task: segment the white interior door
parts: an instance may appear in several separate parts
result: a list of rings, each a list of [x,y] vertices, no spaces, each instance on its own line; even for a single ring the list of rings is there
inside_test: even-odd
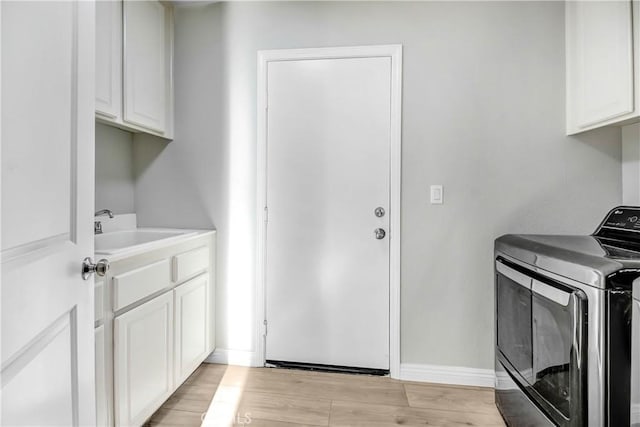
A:
[[[377,239],[375,229],[389,230],[390,175],[391,57],[349,58],[275,61],[267,63],[267,183],[266,200],[268,211],[266,246],[266,317],[267,321],[266,360],[381,369],[389,369],[389,236]],[[380,206],[386,213],[379,218],[374,212]]]
[[[93,280],[83,281],[80,274],[82,260],[93,253],[92,216],[93,201],[94,81],[94,4],[90,2],[17,2],[4,1],[0,3],[1,21],[1,124],[2,150],[1,173],[2,230],[1,337],[1,425],[70,426],[95,424],[94,365]]]

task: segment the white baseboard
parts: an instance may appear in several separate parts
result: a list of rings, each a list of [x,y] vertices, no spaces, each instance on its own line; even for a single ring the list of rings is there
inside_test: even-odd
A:
[[[456,385],[491,387],[495,386],[495,370],[451,366],[433,365],[415,364],[401,363],[400,368],[400,380],[414,381]]]
[[[400,366],[400,374],[398,379],[408,381],[426,382],[443,384],[488,387],[495,387],[495,370],[451,366],[435,365],[413,364],[402,363]],[[205,360],[205,363],[211,363],[243,366],[258,367],[263,366],[262,362],[258,360],[256,352],[250,351],[222,349],[218,348]]]
[[[631,425],[637,425],[640,421],[640,404],[636,403],[632,403],[631,406],[631,414],[630,419]]]
[[[258,367],[264,364],[258,360],[256,352],[243,350],[233,350],[216,348],[212,354],[205,359],[205,363],[211,363],[233,365],[254,367]]]

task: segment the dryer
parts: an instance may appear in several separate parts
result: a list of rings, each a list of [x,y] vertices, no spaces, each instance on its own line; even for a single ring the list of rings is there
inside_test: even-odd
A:
[[[495,309],[496,403],[507,424],[511,426],[629,426],[634,418],[639,424],[640,406],[640,333],[631,327],[634,322],[640,323],[640,207],[621,206],[610,211],[594,233],[586,236],[536,235],[505,235],[495,240]],[[637,339],[632,351],[632,328]],[[633,303],[634,285],[639,302]]]

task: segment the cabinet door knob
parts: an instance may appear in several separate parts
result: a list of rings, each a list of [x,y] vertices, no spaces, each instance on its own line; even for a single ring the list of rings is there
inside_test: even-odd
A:
[[[109,261],[106,259],[100,259],[95,265],[90,257],[86,257],[83,261],[82,266],[82,279],[86,280],[94,273],[101,277],[105,276],[110,267]]]

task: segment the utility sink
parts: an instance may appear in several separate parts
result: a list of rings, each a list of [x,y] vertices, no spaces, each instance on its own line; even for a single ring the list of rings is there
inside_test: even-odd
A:
[[[103,254],[111,254],[149,246],[153,246],[156,242],[183,237],[192,234],[197,234],[192,230],[165,230],[143,229],[136,229],[132,230],[116,231],[95,235],[95,252]]]

